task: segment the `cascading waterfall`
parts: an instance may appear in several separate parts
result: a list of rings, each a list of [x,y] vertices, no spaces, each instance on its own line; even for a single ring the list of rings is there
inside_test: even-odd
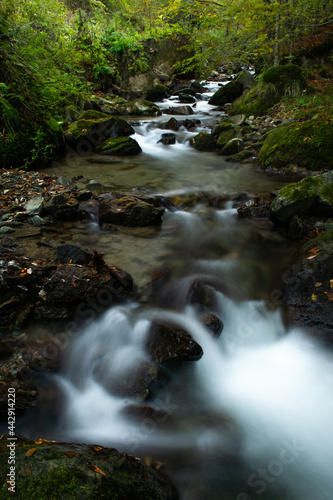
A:
[[[220,339],[214,339],[199,321],[195,307],[187,304],[178,312],[151,307],[142,309],[139,304],[132,303],[112,308],[97,321],[92,322],[71,346],[63,375],[57,379],[67,399],[63,422],[68,438],[108,444],[135,454],[148,450],[168,450],[173,453],[189,450],[206,455],[231,453],[236,455],[246,473],[238,478],[239,486],[234,495],[226,498],[249,499],[265,493],[268,498],[289,498],[297,500],[328,500],[332,498],[333,482],[330,469],[333,456],[333,435],[332,356],[299,330],[286,331],[278,311],[270,311],[263,300],[236,300],[215,289],[215,314],[223,320],[224,328]],[[149,405],[158,411],[163,410],[170,425],[160,427],[157,422],[134,423],[125,419],[123,411],[134,399],[115,396],[108,390],[109,384],[124,378],[143,362],[150,362],[144,346],[149,327],[154,320],[164,321],[186,330],[203,347],[204,355],[199,361],[192,363],[190,371],[173,377],[172,382],[149,400]],[[176,225],[181,236],[192,235],[191,246],[207,232],[205,220],[197,214],[175,212],[166,214],[165,223]],[[223,258],[218,266],[214,259],[205,261],[209,277],[223,281],[238,261]],[[217,231],[227,231],[233,228],[234,209],[228,208],[216,215]],[[200,274],[193,273],[180,279],[176,288],[182,305],[190,283],[196,280]],[[207,424],[200,414],[211,415]],[[199,258],[195,265],[204,267]]]

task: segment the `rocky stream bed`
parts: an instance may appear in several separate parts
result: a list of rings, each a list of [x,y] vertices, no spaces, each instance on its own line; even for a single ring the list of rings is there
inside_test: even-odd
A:
[[[219,306],[220,294],[237,304],[262,298],[270,311],[282,310],[284,328],[301,327],[309,338],[319,339],[329,351],[332,345],[333,261],[333,177],[330,163],[325,164],[326,152],[319,156],[311,149],[303,162],[296,147],[287,159],[269,151],[274,135],[284,130],[284,140],[298,126],[308,127],[320,123],[320,117],[311,117],[312,123],[296,124],[292,121],[238,108],[235,99],[254,88],[253,76],[242,71],[231,86],[225,85],[208,101],[216,112],[212,125],[198,119],[195,108],[205,88],[184,87],[173,95],[175,105],[144,103],[134,109],[132,117],[128,109],[117,112],[126,114],[126,121],[120,118],[106,97],[92,109],[73,116],[66,138],[69,149],[84,151],[85,162],[111,169],[124,156],[129,156],[131,169],[142,153],[137,132],[142,116],[158,116],[159,141],[165,155],[180,143],[181,134],[202,159],[220,158],[231,168],[257,169],[258,163],[268,176],[282,171],[282,189],[234,192],[206,191],[200,188],[170,193],[134,185],[132,190],[109,189],[98,177],[86,177],[83,170],[70,178],[45,171],[0,170],[0,353],[0,414],[5,423],[8,410],[8,388],[16,388],[16,414],[19,419],[18,434],[25,434],[16,442],[18,498],[61,498],[178,499],[176,487],[160,470],[164,466],[148,452],[144,461],[96,444],[83,445],[53,441],[56,425],[61,417],[64,396],[54,380],[48,385],[46,373],[63,374],[68,348],[109,309],[125,307],[148,310],[147,324],[137,362],[119,377],[121,366],[113,372],[109,366],[118,366],[116,343],[104,360],[107,345],[92,337],[90,365],[96,364],[92,376],[109,395],[125,401],[121,418],[142,425],[146,420],[166,422],[172,427],[173,411],[156,406],[156,399],[169,386],[188,400],[175,385],[176,378],[188,381],[188,374],[210,351],[211,343],[223,338],[226,309]],[[121,228],[131,231],[152,229],[148,239],[162,232],[167,251],[159,266],[151,266],[149,281],[138,286],[128,270],[115,265],[99,245],[92,249],[62,236],[73,227],[82,226],[87,234],[93,229],[112,237]],[[213,264],[221,259],[227,264],[235,259],[242,263],[252,261],[254,254],[269,262],[270,278],[262,279],[264,291],[243,289],[235,273],[218,275]],[[238,473],[224,480],[225,498],[236,498],[243,466],[235,450],[225,447],[223,460],[237,463]],[[186,472],[181,477],[169,463],[167,468],[185,499],[203,498],[194,493],[196,481],[186,490]],[[8,435],[4,435],[0,442],[2,498],[7,498],[6,459]],[[185,314],[189,307],[198,331],[208,334],[202,346],[192,324],[171,314]],[[214,411],[202,417],[209,427],[232,425],[227,418],[214,421]],[[277,245],[284,255],[272,272],[274,252]],[[45,425],[45,436],[38,435],[38,424],[48,418],[55,424]],[[234,221],[216,228],[229,209]],[[272,491],[266,498],[286,498],[284,491]],[[261,268],[255,264],[256,284],[261,282]],[[276,92],[282,92],[287,81],[280,79]],[[116,316],[107,328],[118,330]],[[158,307],[161,311],[149,317],[149,310]],[[36,420],[29,436],[30,417]],[[38,335],[39,324],[44,332]]]

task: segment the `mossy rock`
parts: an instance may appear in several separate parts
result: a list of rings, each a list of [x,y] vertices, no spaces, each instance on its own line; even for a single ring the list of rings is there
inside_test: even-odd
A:
[[[200,151],[214,151],[216,148],[216,139],[213,135],[206,132],[201,132],[195,136],[192,142],[192,146],[196,149]]]
[[[12,441],[15,445],[15,496],[23,500],[42,500],[46,499],[55,500],[87,499],[142,500],[178,500],[179,496],[173,483],[163,474],[145,465],[138,459],[124,453],[119,453],[116,449],[93,445],[70,443],[58,443],[41,440],[36,442],[17,435],[17,440]],[[11,492],[7,488],[11,486],[7,476],[11,471],[8,461],[10,450],[7,445],[11,443],[9,435],[4,435],[1,441],[3,448],[0,458],[0,499],[9,499]]]
[[[138,99],[140,100],[128,101],[127,103],[116,106],[117,113],[124,115],[147,116],[159,116],[163,113],[158,106],[153,102],[143,99]]]
[[[134,155],[138,154],[142,152],[142,150],[138,143],[133,138],[127,137],[117,137],[111,138],[106,140],[96,148],[96,152],[102,155],[113,155],[117,156]]]
[[[258,156],[259,163],[264,167],[282,168],[292,164],[312,170],[319,170],[323,168],[333,169],[333,138],[332,127],[333,121],[319,118],[301,122],[297,122],[279,126],[268,134],[265,140],[262,148]]]
[[[79,116],[80,121],[81,120],[96,120],[104,118],[109,118],[108,114],[96,110],[90,109],[85,111]]]
[[[165,98],[170,94],[168,87],[160,83],[156,84],[146,92],[146,100],[153,102],[160,101]]]
[[[184,79],[186,80],[196,78],[200,73],[200,61],[198,61],[198,56],[194,56],[189,58],[177,61],[172,67],[172,75],[180,79]]]
[[[218,137],[222,132],[233,129],[234,127],[233,123],[231,122],[230,118],[223,118],[219,124],[214,128],[212,134],[216,137]]]
[[[219,152],[219,154],[224,155],[231,155],[235,154],[239,152],[244,141],[240,138],[234,137],[226,143],[223,147]]]
[[[134,129],[128,122],[118,117],[112,117],[92,110],[89,110],[84,113],[97,113],[103,116],[97,119],[80,118],[77,122],[70,125],[69,132],[73,134],[75,143],[83,140],[88,140],[95,147],[101,140],[113,137],[125,137],[135,133]]]
[[[295,215],[299,215],[316,214],[329,216],[333,215],[333,171],[317,176],[307,177],[296,183],[288,184],[280,190],[279,194],[270,206],[270,217],[273,222],[280,223],[286,223]]]
[[[267,114],[268,110],[280,100],[280,96],[274,84],[261,82],[249,91],[241,96],[233,102],[229,110],[229,114],[232,115],[244,114],[247,116],[262,116]]]
[[[302,72],[302,70],[298,65],[291,64],[284,65],[273,67],[266,71],[263,75],[263,81],[268,84],[273,84],[276,88],[280,95],[289,95],[293,96],[298,95],[304,90],[307,89],[307,84]]]
[[[227,143],[233,139],[242,139],[240,132],[237,131],[233,128],[221,132],[219,135],[217,142],[217,148],[222,149]],[[222,153],[225,154],[233,154],[231,153]],[[234,153],[236,152],[235,150]]]

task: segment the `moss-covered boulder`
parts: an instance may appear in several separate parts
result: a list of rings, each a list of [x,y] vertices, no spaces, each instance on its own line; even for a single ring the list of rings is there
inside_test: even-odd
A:
[[[7,499],[12,495],[23,500],[61,499],[65,500],[80,499],[155,500],[178,500],[179,496],[175,487],[168,477],[152,468],[145,465],[138,459],[123,453],[119,453],[115,448],[106,448],[102,446],[49,441],[41,439],[35,441],[19,436],[14,442],[9,435],[3,435],[0,442],[0,499]],[[15,457],[12,470],[8,461],[11,457]]]
[[[276,88],[280,95],[288,95],[293,96],[298,95],[304,90],[308,87],[301,68],[299,66],[292,64],[282,65],[273,67],[266,71],[263,75],[263,81],[268,84],[273,84]]]
[[[159,84],[155,84],[149,89],[148,90],[146,94],[146,100],[153,102],[160,101],[165,98],[170,94],[169,88],[162,84],[163,83],[157,83]]]
[[[137,141],[130,137],[115,137],[106,140],[96,148],[96,152],[102,155],[112,155],[119,156],[132,155],[136,155],[142,152],[141,148]]]
[[[270,108],[280,100],[280,96],[275,86],[270,83],[261,82],[239,98],[235,100],[229,110],[229,114],[232,115],[244,114],[247,116],[262,116],[266,114]]]
[[[270,210],[270,217],[273,222],[280,223],[286,223],[295,215],[320,214],[329,216],[333,215],[333,171],[316,176],[307,177],[296,183],[289,184],[281,189],[278,195],[271,205]]]
[[[80,119],[69,127],[69,132],[72,136],[75,143],[87,143],[87,148],[92,149],[104,139],[116,137],[126,137],[133,134],[135,132],[132,126],[124,120],[118,117],[109,116],[94,110],[88,110],[82,115]],[[91,118],[91,116],[98,116],[98,118]]]
[[[193,138],[192,145],[194,148],[200,151],[214,151],[216,148],[216,136],[215,138],[212,134],[205,132],[201,132],[198,134]]]
[[[220,133],[218,137],[217,142],[216,144],[218,149],[222,149],[227,143],[233,139],[242,139],[241,135],[242,134],[233,128],[230,129],[226,130],[225,130]],[[230,154],[232,153],[227,153]]]
[[[225,144],[219,152],[219,154],[224,155],[232,155],[238,153],[242,147],[243,141],[241,138],[234,137]]]
[[[329,120],[321,118],[317,118],[301,122],[297,122],[285,125],[281,125],[269,133],[258,156],[258,160],[261,166],[265,168],[270,167],[281,169],[292,164],[312,170],[319,170],[323,168],[333,169],[333,120]]]

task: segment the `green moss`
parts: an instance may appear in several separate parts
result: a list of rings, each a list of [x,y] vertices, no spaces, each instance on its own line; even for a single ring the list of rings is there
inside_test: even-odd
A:
[[[146,98],[147,100],[152,102],[159,101],[168,96],[170,92],[169,91],[168,87],[160,83],[159,84],[155,84],[152,88],[147,91]]]
[[[90,109],[91,110],[87,110],[82,113],[79,118],[81,120],[93,120],[105,118],[108,118],[108,115],[106,113],[102,113],[102,112]]]
[[[244,114],[247,116],[262,116],[267,114],[268,110],[279,101],[280,97],[278,92],[273,84],[261,82],[249,91],[235,100],[229,110],[230,115]]]
[[[200,132],[199,134],[194,137],[192,144],[194,148],[200,151],[213,151],[216,147],[216,139],[213,135],[206,132]]]
[[[129,137],[115,137],[106,140],[100,145],[96,148],[96,151],[103,155],[117,155],[115,156],[132,155],[137,154],[141,152],[141,148],[137,142],[133,139]]]
[[[332,121],[320,119],[306,121],[302,123],[295,123],[281,126],[269,133],[259,154],[258,159],[259,163],[265,167],[271,166],[280,168],[292,164],[296,164],[301,167],[304,167],[310,170],[318,170],[322,168],[333,169],[333,158],[332,154],[333,146]]]
[[[277,66],[271,68],[263,74],[263,81],[268,84],[273,84],[281,95],[286,94],[298,95],[300,91],[307,88],[307,84],[303,75],[301,68],[296,65],[292,64],[287,64],[285,65]]]

